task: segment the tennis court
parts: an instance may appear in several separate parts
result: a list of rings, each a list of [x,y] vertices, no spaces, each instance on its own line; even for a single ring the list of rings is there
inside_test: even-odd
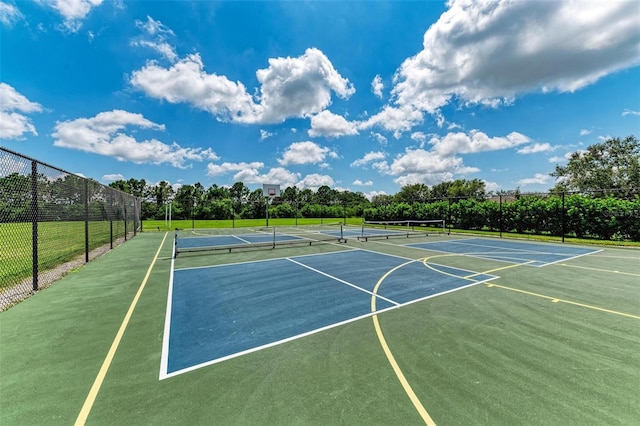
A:
[[[640,416],[640,251],[632,249],[592,247],[422,232],[408,237],[405,230],[375,231],[384,237],[362,239],[363,229],[333,226],[272,229],[184,230],[176,242],[172,234],[144,233],[0,315],[2,340],[2,424],[294,424],[307,425],[346,424],[489,424],[635,424]]]

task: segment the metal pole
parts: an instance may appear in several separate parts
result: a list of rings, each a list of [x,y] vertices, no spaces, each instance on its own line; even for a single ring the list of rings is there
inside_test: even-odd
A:
[[[32,236],[32,277],[33,291],[38,291],[38,277],[39,273],[38,268],[38,217],[39,214],[38,209],[37,176],[37,162],[32,160],[31,183],[31,194]]]
[[[84,179],[85,198],[84,202],[85,206],[85,218],[84,216],[85,224],[85,262],[88,263],[89,261],[89,200],[88,183],[88,179]],[[126,231],[126,225],[125,227],[125,233]]]
[[[564,244],[565,240],[565,231],[566,233],[565,224],[565,192],[562,192],[562,208],[561,212],[562,216],[561,220],[562,232],[562,241]]]
[[[499,197],[499,230],[500,238],[502,238],[503,229],[503,225],[502,206],[502,194],[500,194]]]

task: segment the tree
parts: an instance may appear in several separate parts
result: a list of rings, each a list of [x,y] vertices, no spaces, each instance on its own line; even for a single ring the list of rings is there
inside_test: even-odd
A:
[[[623,139],[617,138],[610,138],[601,143],[597,143],[588,147],[584,152],[579,151],[572,153],[566,166],[556,165],[555,171],[549,174],[557,179],[553,192],[572,191],[593,191],[607,189],[626,189],[637,188],[640,184],[640,142],[633,136],[629,136]]]
[[[402,202],[412,203],[417,202],[425,202],[429,197],[430,193],[429,188],[427,185],[420,183],[415,183],[417,184],[407,185],[401,188],[400,192],[397,193],[396,196],[397,201]]]
[[[457,179],[454,181],[441,182],[431,188],[431,197],[436,198],[459,197],[467,197],[484,198],[486,195],[486,187],[484,182],[479,179],[468,180],[464,179]]]

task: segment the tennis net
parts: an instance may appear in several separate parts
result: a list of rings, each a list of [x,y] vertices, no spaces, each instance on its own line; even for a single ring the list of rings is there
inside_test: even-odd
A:
[[[342,243],[346,242],[344,235],[342,222],[317,225],[291,226],[276,226],[253,228],[211,229],[176,229],[174,239],[174,258],[181,253],[187,253],[213,251],[229,251],[241,249],[274,249],[278,246],[291,245],[310,245],[320,243]]]
[[[369,239],[403,237],[422,236],[426,236],[430,234],[447,234],[445,220],[437,219],[433,220],[400,220],[378,221],[363,221],[361,228],[361,232],[357,239],[366,241]]]

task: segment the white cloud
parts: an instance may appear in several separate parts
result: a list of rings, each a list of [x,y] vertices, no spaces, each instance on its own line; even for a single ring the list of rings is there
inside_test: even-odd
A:
[[[549,158],[549,160],[548,161],[552,163],[556,163],[568,161],[569,159],[573,153],[574,152],[568,152],[563,155],[565,156],[556,156]],[[583,152],[585,151],[581,151],[579,152]]]
[[[241,122],[251,119],[257,115],[257,107],[243,84],[238,82],[232,82],[224,76],[206,73],[199,54],[192,54],[180,60],[167,69],[152,61],[148,62],[143,68],[134,72],[131,77],[130,81],[133,86],[145,92],[146,95],[172,103],[188,103],[198,108],[214,115],[221,121],[236,121]]]
[[[27,116],[20,113],[29,113],[42,111],[42,106],[37,103],[29,101],[26,97],[17,91],[11,86],[5,83],[0,83],[0,139],[21,139],[25,133],[30,133],[37,135],[35,127]]]
[[[382,98],[383,94],[382,92],[384,88],[384,84],[382,83],[382,79],[380,75],[376,75],[372,81],[371,83],[371,87],[373,94],[379,98]]]
[[[509,148],[531,142],[531,140],[526,136],[517,132],[513,132],[504,137],[490,137],[486,134],[477,130],[472,130],[468,134],[460,132],[453,133],[449,133],[441,139],[435,136],[429,141],[433,146],[433,150],[440,155],[445,156],[460,153],[473,153],[498,150]]]
[[[285,151],[281,159],[278,159],[278,163],[282,165],[315,163],[322,163],[328,155],[333,158],[337,158],[337,154],[327,147],[323,147],[311,141],[306,141],[304,142],[296,142],[291,144]]]
[[[592,133],[592,131],[587,129],[582,129],[580,132],[580,136],[584,136],[588,135]]]
[[[424,33],[423,50],[416,55],[405,60],[395,75],[392,96],[398,107],[409,106],[421,111],[434,113],[453,99],[458,99],[464,103],[475,103],[493,106],[512,103],[517,95],[530,92],[572,92],[593,83],[605,75],[640,63],[640,52],[637,47],[640,42],[637,2],[633,0],[623,1],[597,2],[587,0],[573,1],[491,1],[450,0],[449,9]]]
[[[330,137],[334,137],[348,135],[354,135],[358,134],[357,126],[357,122],[350,122],[340,115],[334,114],[327,110],[325,110],[311,117],[311,128],[308,132],[309,136],[314,137],[321,136]]]
[[[260,123],[278,123],[293,117],[298,118],[309,117],[322,111],[330,105],[332,92],[345,99],[349,98],[355,91],[351,83],[337,72],[327,57],[317,48],[309,48],[303,55],[296,58],[269,58],[269,67],[256,72],[257,78],[261,85],[255,101],[241,82],[233,82],[224,76],[204,72],[204,65],[199,54],[192,54],[178,61],[169,68],[165,68],[152,61],[132,74],[130,81],[133,86],[141,90],[148,96],[174,103],[187,103],[210,113],[220,120],[251,124]]]
[[[517,181],[518,184],[524,186],[528,185],[541,184],[546,184],[551,180],[551,176],[547,174],[536,173],[534,177],[529,178],[525,178]]]
[[[358,127],[361,129],[366,129],[374,127],[379,127],[385,130],[393,132],[403,132],[408,131],[414,126],[423,122],[423,115],[421,112],[410,107],[402,107],[398,108],[387,105],[378,113],[372,116],[367,120],[360,123]]]
[[[378,152],[371,151],[371,152],[365,154],[363,158],[356,160],[351,163],[351,167],[361,167],[373,162],[377,160],[382,160],[386,158],[386,154],[383,152],[378,151]]]
[[[455,174],[464,174],[478,172],[480,169],[464,166],[462,158],[451,156],[442,156],[433,151],[427,151],[423,149],[411,149],[407,148],[403,154],[399,154],[383,173],[394,176],[399,176],[393,181],[402,186],[418,183],[424,183],[430,185],[452,179]]]
[[[262,183],[279,184],[282,188],[295,185],[297,180],[300,178],[300,174],[292,172],[282,167],[277,167],[275,168],[271,168],[267,173],[261,174],[254,169],[246,169],[235,174],[234,177],[234,181],[241,181],[250,184],[264,184]]]
[[[260,162],[256,162],[246,163],[247,162],[233,163],[225,162],[221,164],[216,164],[210,163],[207,167],[207,176],[214,176],[226,174],[230,172],[236,172],[249,169],[258,170],[264,167],[264,163]]]
[[[8,27],[12,27],[14,23],[21,19],[25,18],[24,17],[18,8],[14,5],[2,2],[0,2],[0,23]]]
[[[495,192],[501,189],[502,188],[501,185],[495,182],[485,181],[487,180],[481,180],[484,182],[486,191],[489,192]]]
[[[105,174],[107,175],[103,175],[102,180],[106,182],[111,182],[121,180],[125,180],[125,177],[121,174]]]
[[[155,139],[139,141],[123,131],[130,127],[160,131],[165,131],[164,125],[157,124],[143,117],[143,115],[120,110],[114,110],[100,113],[90,118],[81,118],[56,123],[55,132],[51,135],[55,138],[54,145],[112,157],[120,161],[129,161],[140,164],[145,163],[161,164],[166,163],[179,168],[186,168],[186,161],[202,161],[206,159],[214,160],[219,157],[210,149],[192,148],[183,148],[175,142],[169,145]]]
[[[260,95],[261,114],[256,121],[265,122],[281,122],[290,117],[306,117],[324,110],[331,102],[331,91],[335,92],[340,98],[348,99],[355,91],[351,83],[337,72],[328,58],[318,48],[308,48],[302,56],[295,58],[269,58],[269,68],[258,70],[256,76],[261,84]]]
[[[633,116],[640,116],[640,111],[636,111],[627,109],[625,109],[622,114],[622,116],[632,115]]]
[[[549,143],[535,143],[535,144],[523,147],[523,148],[517,150],[517,153],[522,154],[529,154],[543,152],[547,152],[555,150],[554,146],[553,148]]]
[[[371,132],[371,137],[375,140],[381,145],[386,145],[388,141],[386,137],[379,133],[375,132]]]
[[[269,132],[262,129],[260,129],[260,140],[264,140],[274,135],[274,133]]]
[[[172,30],[160,22],[155,20],[148,15],[146,23],[137,19],[135,22],[136,27],[145,33],[145,35],[151,38],[151,40],[143,39],[135,39],[131,41],[131,45],[150,48],[158,52],[172,62],[176,61],[178,57],[174,47],[167,42],[167,38],[175,36]]]
[[[372,186],[373,184],[374,183],[370,180],[365,182],[363,182],[357,178],[352,184],[356,186]]]
[[[300,174],[292,172],[282,167],[271,168],[267,173],[260,173],[264,167],[264,163],[260,162],[255,162],[245,163],[247,162],[233,163],[225,162],[221,164],[215,164],[211,163],[207,165],[207,176],[213,177],[234,172],[233,181],[241,181],[248,184],[261,184],[266,183],[279,184],[283,187],[292,186],[300,179]]]
[[[91,9],[100,6],[104,0],[40,0],[41,3],[51,6],[53,8],[61,14],[65,21],[64,26],[69,32],[76,32],[81,28],[83,19],[90,13]]]
[[[308,189],[317,190],[321,186],[327,185],[325,186],[333,187],[335,183],[331,177],[327,175],[314,174],[310,174],[296,184],[297,187],[301,189]]]
[[[372,191],[370,192],[365,194],[366,198],[370,201],[372,201],[375,196],[382,195],[389,195],[384,191]]]

